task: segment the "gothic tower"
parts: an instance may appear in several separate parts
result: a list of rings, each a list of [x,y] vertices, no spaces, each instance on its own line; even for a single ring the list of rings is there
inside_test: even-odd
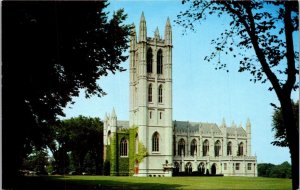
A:
[[[172,171],[163,168],[168,163],[173,163],[172,150],[172,77],[172,32],[169,17],[167,20],[165,27],[164,39],[161,38],[157,27],[153,38],[147,36],[147,31],[146,22],[143,12],[140,21],[138,42],[134,25],[132,26],[130,44],[130,116],[129,127],[138,127],[138,139],[147,149],[149,155],[139,164],[139,171],[137,176],[172,176]]]

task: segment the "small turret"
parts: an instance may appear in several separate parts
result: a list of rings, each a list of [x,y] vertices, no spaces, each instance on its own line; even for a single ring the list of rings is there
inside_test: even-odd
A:
[[[139,42],[146,42],[147,34],[146,22],[143,11],[142,13],[140,21],[139,36]]]
[[[116,132],[117,122],[117,116],[115,112],[115,111],[114,107],[111,114],[111,119],[110,117],[111,123],[111,132]]]
[[[224,128],[226,128],[226,123],[224,118],[223,117],[221,127]]]
[[[130,50],[132,50],[130,51],[135,50],[136,42],[136,31],[134,23],[131,25],[130,38]]]
[[[246,130],[247,134],[251,134],[251,124],[249,119],[247,119],[246,128]]]
[[[237,127],[234,121],[233,121],[231,125],[231,127],[236,128]]]
[[[157,27],[154,34],[155,39],[159,40],[160,38],[159,31],[158,27]]]
[[[165,27],[165,44],[168,45],[172,45],[172,30],[169,17],[168,16],[167,21]]]
[[[247,155],[250,156],[251,156],[251,124],[249,118],[247,120],[246,126],[247,140]]]

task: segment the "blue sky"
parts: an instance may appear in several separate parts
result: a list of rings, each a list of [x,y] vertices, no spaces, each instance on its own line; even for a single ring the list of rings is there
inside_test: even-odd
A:
[[[158,27],[162,38],[164,35],[164,30],[167,17],[170,17],[173,33],[173,119],[177,120],[207,122],[221,124],[223,117],[229,127],[233,121],[238,125],[242,124],[244,128],[248,117],[252,125],[252,155],[256,154],[259,163],[264,162],[268,162],[278,164],[290,160],[289,152],[287,148],[283,148],[275,147],[270,144],[273,140],[273,133],[271,130],[271,124],[273,109],[269,104],[272,103],[279,105],[275,93],[268,91],[269,83],[263,84],[250,82],[251,75],[247,73],[237,73],[239,60],[220,53],[220,61],[230,63],[229,69],[230,73],[220,70],[215,70],[215,64],[204,61],[204,57],[212,52],[214,46],[209,44],[211,40],[217,38],[222,31],[228,26],[228,18],[224,17],[219,18],[213,17],[208,17],[206,21],[197,27],[197,31],[195,33],[188,30],[187,35],[182,35],[183,31],[182,27],[174,23],[177,14],[185,8],[180,1],[161,0],[157,1],[123,1],[111,1],[107,10],[112,12],[123,7],[128,15],[127,23],[135,23],[138,34],[140,16],[143,10],[147,24],[147,35],[153,38],[156,27]],[[93,97],[85,100],[83,92],[79,97],[74,98],[75,104],[69,106],[64,110],[66,114],[66,118],[75,117],[80,115],[103,118],[106,112],[110,113],[114,106],[119,120],[128,120],[129,106],[129,72],[126,71],[121,73],[111,74],[99,81],[99,85],[103,88],[107,95],[101,98]],[[121,65],[128,69],[128,60]],[[292,94],[295,100],[298,96],[298,91]],[[249,54],[254,53],[250,51]]]

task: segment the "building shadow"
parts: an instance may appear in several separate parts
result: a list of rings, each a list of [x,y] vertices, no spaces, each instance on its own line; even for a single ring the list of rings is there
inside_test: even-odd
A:
[[[182,189],[183,187],[177,184],[165,184],[153,182],[154,183],[141,183],[126,181],[127,182],[121,181],[117,181],[113,180],[109,177],[102,177],[98,179],[96,175],[95,178],[73,179],[68,176],[24,176],[20,178],[13,189],[20,190],[142,190],[147,189],[145,190],[172,189]]]

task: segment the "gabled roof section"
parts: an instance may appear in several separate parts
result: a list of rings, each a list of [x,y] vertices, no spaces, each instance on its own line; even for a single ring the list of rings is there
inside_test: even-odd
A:
[[[227,135],[235,135],[237,133],[238,136],[247,136],[246,131],[245,132],[244,128],[240,127],[228,127],[227,130]]]
[[[173,121],[174,128],[176,132],[185,133],[189,132],[188,131],[188,129],[190,133],[209,133],[222,134],[222,133],[218,126],[214,123],[193,122],[184,121]]]
[[[117,128],[120,129],[128,129],[129,127],[129,121],[125,121],[119,120],[117,122]]]

